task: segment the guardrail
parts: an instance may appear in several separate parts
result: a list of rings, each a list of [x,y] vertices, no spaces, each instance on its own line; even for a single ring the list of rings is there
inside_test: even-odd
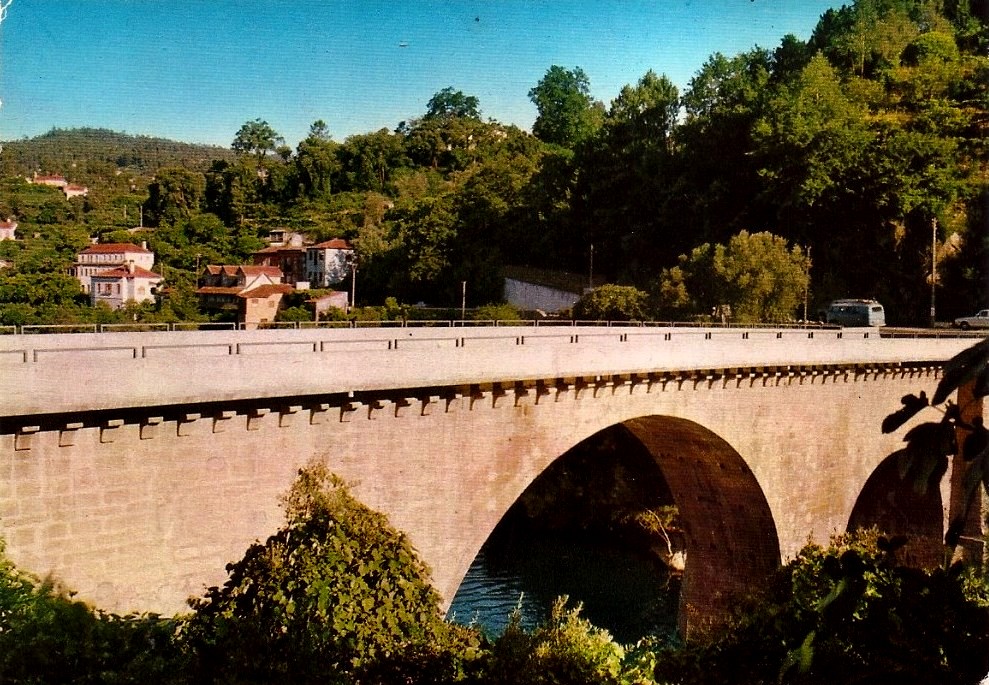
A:
[[[330,321],[268,322],[252,325],[224,322],[120,323],[100,324],[33,324],[0,326],[0,335],[63,334],[88,333],[114,333],[201,331],[349,329],[444,328],[497,328],[512,327],[557,328],[597,327],[606,328],[684,328],[727,329],[824,330],[843,330],[840,326],[819,323],[759,324],[740,324],[713,322],[675,321],[618,321],[551,319],[513,319],[491,320],[453,319],[394,320],[336,320]],[[989,331],[964,331],[952,328],[908,328],[884,327],[868,329],[885,338],[985,337]]]

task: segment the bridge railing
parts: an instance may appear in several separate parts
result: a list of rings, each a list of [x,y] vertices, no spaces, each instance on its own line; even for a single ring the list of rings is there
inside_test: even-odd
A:
[[[654,328],[748,330],[768,329],[777,330],[843,330],[839,326],[811,322],[747,324],[695,321],[611,321],[560,319],[548,318],[544,319],[407,319],[385,320],[343,320],[280,322],[267,322],[251,325],[228,322],[115,323],[63,324],[33,324],[0,326],[0,335],[162,332],[199,331],[353,329],[440,328],[500,328],[513,327],[546,328]],[[962,331],[951,328],[934,328],[930,329],[885,327],[880,329],[868,329],[870,333],[882,338],[896,338],[985,337],[987,331]]]

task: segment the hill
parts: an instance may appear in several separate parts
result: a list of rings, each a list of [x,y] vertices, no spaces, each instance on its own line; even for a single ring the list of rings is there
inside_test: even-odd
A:
[[[234,159],[232,149],[215,146],[185,143],[154,137],[133,135],[95,128],[56,129],[34,138],[4,142],[0,162],[0,173],[7,175],[28,175],[32,172],[71,174],[71,169],[80,169],[80,173],[100,173],[112,168],[143,176],[152,175],[161,167],[180,166],[195,170],[206,170],[215,159]]]

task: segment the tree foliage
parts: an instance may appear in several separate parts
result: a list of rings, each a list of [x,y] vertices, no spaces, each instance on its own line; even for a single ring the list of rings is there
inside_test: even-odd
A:
[[[941,319],[966,313],[989,296],[984,224],[989,113],[989,29],[978,5],[964,0],[859,0],[823,13],[808,41],[785,35],[774,49],[755,48],[733,55],[715,53],[700,66],[681,94],[665,75],[652,70],[619,89],[607,108],[590,96],[590,74],[553,64],[527,92],[538,111],[532,134],[481,118],[478,99],[450,86],[432,95],[421,117],[335,142],[325,121],[317,120],[293,151],[261,117],[242,125],[230,150],[189,146],[89,129],[56,132],[4,145],[0,216],[16,218],[22,238],[49,231],[83,231],[86,238],[134,228],[142,204],[150,224],[173,227],[204,212],[220,217],[234,247],[191,244],[163,255],[165,267],[188,269],[189,253],[243,255],[272,229],[295,229],[315,240],[338,237],[354,240],[362,250],[361,293],[379,302],[389,296],[456,306],[464,279],[483,302],[500,298],[500,268],[509,265],[585,272],[593,245],[596,273],[643,290],[654,290],[659,273],[677,274],[678,258],[704,245],[727,245],[739,232],[770,233],[813,252],[811,309],[839,297],[873,297],[883,302],[893,325],[927,323],[930,264],[936,261],[935,290],[958,295],[939,299]],[[24,182],[33,173],[61,173],[91,189],[87,197],[67,200],[58,190]],[[51,255],[3,247],[21,271],[56,268]],[[696,295],[675,279],[665,283],[674,300]]]
[[[960,455],[962,462],[958,467],[962,476],[961,507],[949,524],[944,543],[953,549],[958,544],[973,506],[979,501],[980,490],[989,496],[989,431],[979,415],[970,423],[963,419],[963,408],[948,399],[963,386],[970,386],[972,402],[989,396],[989,338],[959,353],[946,364],[942,377],[930,401],[924,392],[902,397],[902,407],[885,418],[881,429],[886,433],[894,432],[927,407],[946,405],[939,421],[921,423],[911,428],[904,437],[907,446],[897,454],[900,477],[912,480],[914,489],[921,493],[938,486],[947,469],[949,456]],[[956,439],[957,429],[963,429],[967,436],[960,446]]]
[[[870,683],[942,683],[959,685],[977,682],[989,667],[989,611],[965,597],[958,571],[938,569],[928,572],[899,566],[895,553],[902,541],[884,537],[874,530],[835,536],[827,548],[810,543],[780,571],[770,586],[739,607],[737,620],[721,637],[680,650],[661,650],[657,656],[656,678],[687,684],[744,683],[785,683],[799,685]]]
[[[688,255],[681,256],[679,266],[663,271],[659,286],[660,307],[662,311],[698,314],[706,313],[721,305],[729,305],[733,322],[786,322],[794,319],[798,306],[804,299],[809,263],[804,251],[798,247],[789,248],[785,240],[769,233],[750,234],[743,230],[724,245],[703,244]]]
[[[621,286],[608,284],[595,288],[581,297],[573,307],[573,315],[575,319],[584,320],[609,320],[616,321],[643,320],[647,318],[648,295],[643,291],[637,289],[632,286]]]
[[[571,149],[591,137],[600,125],[602,112],[590,96],[590,79],[580,67],[568,69],[554,64],[529,92],[529,97],[538,110],[538,115],[533,125],[533,135],[548,143]]]
[[[202,677],[219,681],[310,682],[345,682],[412,649],[428,652],[452,638],[454,628],[444,623],[438,609],[438,596],[429,584],[429,571],[417,558],[407,539],[388,525],[385,518],[356,501],[342,483],[318,463],[303,469],[285,499],[287,524],[264,543],[254,544],[240,561],[229,566],[229,578],[223,587],[212,587],[204,597],[193,602],[195,613],[185,631],[194,649]]]
[[[466,95],[461,91],[455,90],[451,87],[447,87],[433,95],[427,104],[427,110],[424,119],[433,119],[467,118],[480,120],[479,99],[475,96]]]

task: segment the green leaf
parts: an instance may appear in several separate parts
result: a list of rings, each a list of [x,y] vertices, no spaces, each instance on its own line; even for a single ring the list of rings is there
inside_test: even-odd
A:
[[[985,338],[971,347],[959,353],[946,363],[943,376],[939,383],[932,399],[932,404],[939,404],[943,402],[960,387],[984,374],[989,363],[989,338]]]

